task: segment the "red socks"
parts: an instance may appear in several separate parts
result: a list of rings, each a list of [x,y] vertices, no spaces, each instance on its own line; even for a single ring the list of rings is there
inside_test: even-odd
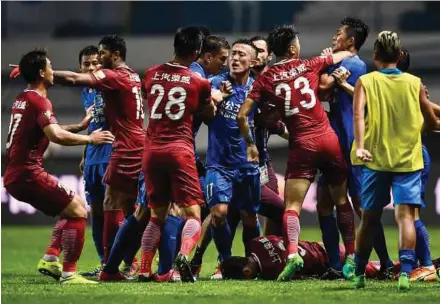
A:
[[[298,252],[298,243],[300,231],[300,224],[298,214],[295,210],[285,210],[283,217],[283,232],[287,247],[288,254],[294,254]]]
[[[124,221],[124,215],[123,210],[120,209],[116,210],[108,210],[104,211],[104,233],[103,237],[104,257],[104,265],[107,261],[109,256],[118,230]]]
[[[149,222],[143,234],[142,238],[141,249],[142,249],[140,273],[143,274],[152,274],[151,268],[153,259],[160,242],[162,231],[165,223],[154,217],[151,217]]]
[[[66,224],[67,220],[65,219],[59,219],[54,226],[52,235],[49,247],[47,248],[46,253],[48,255],[53,255],[59,257],[60,253],[62,249],[61,243],[62,241],[62,231],[64,228]]]
[[[180,253],[188,257],[198,242],[200,238],[201,234],[201,222],[200,218],[192,217],[188,217],[182,231],[182,242],[181,246]]]
[[[76,264],[82,252],[83,247],[84,243],[85,230],[87,222],[86,218],[72,218],[70,219],[66,219],[66,222],[62,230],[61,241],[62,248],[64,252],[63,267],[64,272],[76,272]]]
[[[354,254],[355,248],[355,230],[354,215],[353,210],[350,203],[347,202],[344,204],[336,207],[337,215],[337,220],[339,231],[340,231],[347,255]]]

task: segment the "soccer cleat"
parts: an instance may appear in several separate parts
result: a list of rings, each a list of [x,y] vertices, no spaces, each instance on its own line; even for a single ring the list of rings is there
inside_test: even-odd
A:
[[[115,273],[108,273],[104,271],[102,271],[99,273],[98,280],[101,281],[107,282],[122,281],[127,281],[135,279],[132,277],[128,277],[119,272]]]
[[[181,277],[179,271],[172,269],[167,273],[161,275],[157,274],[154,274],[153,277],[153,281],[156,282],[179,282],[181,281]]]
[[[135,276],[138,273],[139,269],[139,264],[137,261],[132,263],[131,265],[127,265],[124,261],[120,264],[119,270],[124,276],[131,277]]]
[[[343,267],[342,274],[343,272],[343,278],[344,276],[346,280],[351,280],[354,278],[355,274],[355,264],[354,259],[350,258],[347,258]]]
[[[339,271],[329,267],[325,273],[319,278],[322,280],[342,280],[344,279],[344,275],[342,271]],[[353,275],[354,277],[354,272]]]
[[[352,281],[353,281],[353,285],[355,289],[365,288],[366,283],[366,279],[365,275],[361,275],[357,276],[355,275]]]
[[[395,266],[391,266],[387,268],[383,268],[381,267],[377,276],[377,279],[380,280],[393,280],[397,278],[395,270]]]
[[[62,265],[57,261],[50,262],[43,259],[40,259],[40,260],[37,267],[38,270],[41,274],[49,276],[55,279],[55,280],[59,280],[61,276],[62,272]]]
[[[211,275],[210,279],[213,280],[223,280],[223,278],[220,264],[218,264],[215,269],[214,273]]]
[[[190,263],[191,269],[192,274],[193,272],[194,277],[198,278],[200,274],[202,266],[202,260],[203,256],[199,247],[197,247],[195,251],[194,255]]]
[[[304,263],[303,259],[297,254],[292,257],[293,258],[288,258],[287,262],[285,267],[279,276],[278,275],[277,281],[286,281],[290,279],[295,273],[295,272],[299,270],[303,267]]]
[[[104,267],[104,266],[100,264],[101,265],[97,265],[97,267],[88,272],[84,272],[80,273],[81,276],[86,277],[98,277],[100,272],[101,272]]]
[[[195,283],[195,279],[191,271],[190,263],[187,259],[183,254],[179,253],[175,260],[175,264],[176,268],[179,272],[181,277],[181,281],[184,282],[188,282]]]
[[[151,282],[154,278],[153,274],[149,273],[139,273],[138,277],[138,281],[141,282]]]
[[[398,279],[398,290],[400,291],[404,291],[409,290],[410,286],[410,282],[407,274],[405,273],[401,273]]]
[[[67,284],[99,284],[99,283],[95,281],[89,280],[83,277],[76,273],[74,273],[74,274],[66,278],[61,277],[60,281],[62,285]]]
[[[410,275],[410,282],[421,281],[429,282],[437,280],[436,279],[436,270],[434,266],[431,266],[427,267],[421,266],[412,271]]]

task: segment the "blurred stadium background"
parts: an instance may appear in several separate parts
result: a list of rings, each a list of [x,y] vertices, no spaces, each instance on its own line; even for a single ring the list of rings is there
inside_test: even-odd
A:
[[[330,46],[332,37],[339,25],[339,21],[346,16],[356,16],[362,18],[369,24],[372,31],[360,54],[372,69],[371,55],[376,32],[384,29],[395,30],[401,33],[404,46],[411,52],[411,72],[421,77],[429,89],[432,101],[440,101],[440,52],[440,2],[316,2],[247,1],[185,2],[168,1],[158,2],[45,2],[41,1],[25,2],[1,2],[1,28],[2,42],[1,129],[2,175],[5,167],[5,148],[4,141],[7,136],[11,103],[19,91],[23,89],[24,82],[18,79],[12,81],[8,77],[8,63],[18,63],[20,55],[40,45],[47,47],[55,69],[77,70],[78,66],[78,53],[86,45],[97,44],[102,35],[115,33],[125,36],[128,46],[127,63],[142,75],[146,68],[169,59],[172,54],[172,35],[180,25],[201,24],[208,26],[214,34],[225,35],[230,42],[239,37],[265,34],[274,25],[284,23],[295,23],[301,32],[302,57],[310,57],[318,54],[325,47]],[[61,181],[75,191],[84,192],[78,167],[83,147],[62,147],[52,144],[45,160],[48,171],[60,177]],[[440,134],[429,134],[426,139],[433,161],[433,166],[427,192],[428,208],[423,211],[423,219],[427,225],[440,225]],[[48,92],[59,121],[63,124],[78,122],[84,114],[80,97],[80,89],[56,86]],[[21,203],[10,197],[2,186],[1,200],[2,224],[51,224],[51,219],[47,218],[28,205]],[[270,141],[270,151],[283,189],[282,178],[285,166],[287,141],[274,137]],[[312,186],[306,201],[302,224],[314,225],[317,221],[314,211],[315,203],[315,190]],[[207,128],[203,127],[197,138],[197,148],[202,155],[207,148]],[[394,225],[392,213],[387,211],[384,222]]]

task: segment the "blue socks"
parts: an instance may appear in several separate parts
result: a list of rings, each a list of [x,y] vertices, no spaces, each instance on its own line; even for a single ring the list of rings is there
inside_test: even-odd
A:
[[[399,258],[401,266],[401,270],[400,271],[401,273],[405,273],[409,276],[411,272],[416,261],[415,250],[409,249],[402,249],[400,250],[399,251]]]
[[[162,275],[163,274],[168,273],[172,269],[174,260],[176,253],[180,246],[181,236],[181,231],[185,223],[185,218],[168,215],[167,219],[164,226],[161,239],[159,246],[159,257],[158,274]]]
[[[319,222],[322,235],[323,242],[327,253],[329,262],[329,266],[334,269],[339,271],[342,270],[342,265],[339,250],[339,231],[337,227],[336,219],[333,213],[326,216],[319,216]]]
[[[431,258],[429,238],[429,235],[427,230],[424,224],[421,220],[416,220],[415,222],[416,236],[416,246],[415,250],[417,259],[419,262],[421,267],[422,266],[426,266],[424,267],[432,266],[433,264]]]
[[[231,254],[232,248],[232,235],[231,230],[229,226],[228,221],[225,221],[225,223],[219,227],[215,227],[215,226],[211,224],[211,230],[212,236],[218,252],[219,252],[219,260],[222,261],[230,257],[231,257],[232,253]]]

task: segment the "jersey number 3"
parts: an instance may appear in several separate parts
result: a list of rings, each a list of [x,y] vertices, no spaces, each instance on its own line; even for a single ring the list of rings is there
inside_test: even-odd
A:
[[[305,109],[309,109],[313,108],[316,104],[316,99],[314,91],[310,88],[310,84],[308,79],[304,77],[298,77],[294,82],[294,89],[299,91],[302,96],[309,95],[309,101],[305,100],[304,99],[300,101],[300,105]],[[299,113],[299,107],[294,107],[292,108],[291,104],[292,90],[289,84],[285,83],[281,83],[276,86],[275,92],[276,96],[280,96],[284,90],[285,94],[285,116],[288,117]],[[301,84],[303,85],[301,89]]]
[[[165,105],[165,113],[169,119],[173,120],[177,120],[181,119],[184,113],[185,109],[185,102],[187,95],[187,93],[185,89],[181,87],[174,87],[169,90],[167,95],[168,99]],[[163,115],[162,113],[158,113],[158,108],[165,94],[165,90],[163,86],[158,84],[154,84],[151,89],[151,95],[157,95],[156,99],[153,105],[151,113],[151,119],[162,119]],[[173,113],[171,112],[171,108],[173,105],[177,106],[177,112]],[[176,92],[178,95],[178,97],[175,97]]]

